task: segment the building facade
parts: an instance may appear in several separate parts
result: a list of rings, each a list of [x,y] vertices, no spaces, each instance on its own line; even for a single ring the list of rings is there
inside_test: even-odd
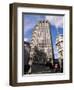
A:
[[[61,35],[59,34],[56,39],[56,46],[58,51],[58,55],[59,57],[57,58],[63,59],[63,35]]]
[[[56,45],[58,52],[58,56],[60,67],[60,69],[64,70],[63,69],[63,52],[64,54],[63,49],[63,35],[59,34],[56,39]]]
[[[45,53],[47,58],[44,63],[49,62],[53,64],[53,57],[52,44],[51,38],[50,25],[48,21],[46,20],[42,20],[44,21],[39,21],[35,27],[34,28],[32,34],[32,38],[30,46],[31,47],[30,56],[29,65],[32,66],[33,61],[34,59],[33,60],[35,53],[34,55],[35,51],[35,48],[37,48],[37,50],[42,52]],[[31,72],[31,68],[30,68],[29,72]]]

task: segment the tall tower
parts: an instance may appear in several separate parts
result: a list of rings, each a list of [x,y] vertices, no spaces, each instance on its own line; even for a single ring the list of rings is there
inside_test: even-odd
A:
[[[61,59],[63,59],[63,36],[59,34],[56,39],[56,45],[58,52],[60,60]]]
[[[60,66],[60,70],[63,69],[63,35],[59,34],[56,39],[56,45],[58,52],[58,57]]]
[[[35,47],[37,47],[38,51],[42,51],[46,54],[47,58],[45,62],[45,63],[48,62],[52,63],[53,65],[53,56],[52,45],[51,38],[50,27],[50,23],[46,20],[42,20],[44,21],[39,21],[37,25],[35,26],[33,31],[32,34],[32,38],[30,46],[31,46],[30,56],[29,65],[32,66],[33,59],[35,51]],[[29,71],[30,73],[31,71],[31,67]]]

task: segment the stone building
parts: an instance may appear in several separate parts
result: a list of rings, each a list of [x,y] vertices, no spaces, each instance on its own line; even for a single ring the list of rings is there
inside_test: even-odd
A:
[[[63,59],[63,36],[59,34],[56,39],[56,44],[58,52],[58,55],[60,59]]]
[[[25,41],[24,42],[24,61],[22,63],[24,68],[21,70],[23,70],[23,74],[26,74],[28,72],[29,68],[28,62],[29,62],[30,50],[30,43]]]
[[[41,51],[45,53],[47,57],[47,58],[44,63],[49,62],[52,64],[53,64],[53,54],[52,45],[51,36],[50,27],[50,23],[46,20],[42,20],[44,21],[39,21],[35,27],[34,28],[32,34],[32,38],[30,46],[31,48],[30,55],[30,59],[28,64],[31,66],[29,67],[31,67],[34,59],[32,58],[34,58],[35,48],[36,48],[39,50],[37,51]],[[31,68],[29,70],[29,74],[31,72]]]
[[[59,34],[56,39],[56,45],[58,52],[58,56],[60,67],[61,68],[63,68],[63,35]]]

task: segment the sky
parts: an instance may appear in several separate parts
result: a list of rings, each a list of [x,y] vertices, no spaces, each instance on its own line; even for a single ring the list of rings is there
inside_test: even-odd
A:
[[[23,18],[24,24],[23,22],[24,32],[24,41],[30,42],[32,37],[32,31],[34,27],[37,23],[38,22],[41,20],[48,20],[50,24],[50,28],[52,37],[52,41],[54,53],[54,58],[57,59],[58,58],[58,54],[55,43],[56,43],[57,29],[59,33],[59,34],[63,34],[63,16],[58,15],[60,16],[56,15],[58,16],[54,15],[46,15],[32,14],[23,14]]]

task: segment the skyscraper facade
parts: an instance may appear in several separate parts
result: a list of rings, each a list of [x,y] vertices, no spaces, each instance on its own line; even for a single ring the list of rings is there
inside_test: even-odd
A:
[[[56,39],[56,46],[58,51],[58,55],[59,57],[57,58],[63,59],[63,36],[59,34]]]
[[[58,52],[58,59],[60,66],[60,70],[63,71],[63,52],[64,54],[63,49],[63,35],[59,34],[56,39],[56,45]]]
[[[35,51],[35,48],[37,48],[37,50],[42,52],[45,53],[47,58],[44,63],[49,62],[53,64],[53,52],[52,48],[53,50],[52,46],[52,42],[51,38],[52,40],[51,36],[50,27],[50,23],[46,20],[42,20],[44,21],[39,21],[35,27],[34,28],[32,34],[32,38],[30,46],[31,48],[30,52],[30,56],[29,65],[32,66],[32,64],[34,60],[34,58],[33,60],[35,53],[34,55]],[[31,67],[29,71],[30,73],[31,71]]]

